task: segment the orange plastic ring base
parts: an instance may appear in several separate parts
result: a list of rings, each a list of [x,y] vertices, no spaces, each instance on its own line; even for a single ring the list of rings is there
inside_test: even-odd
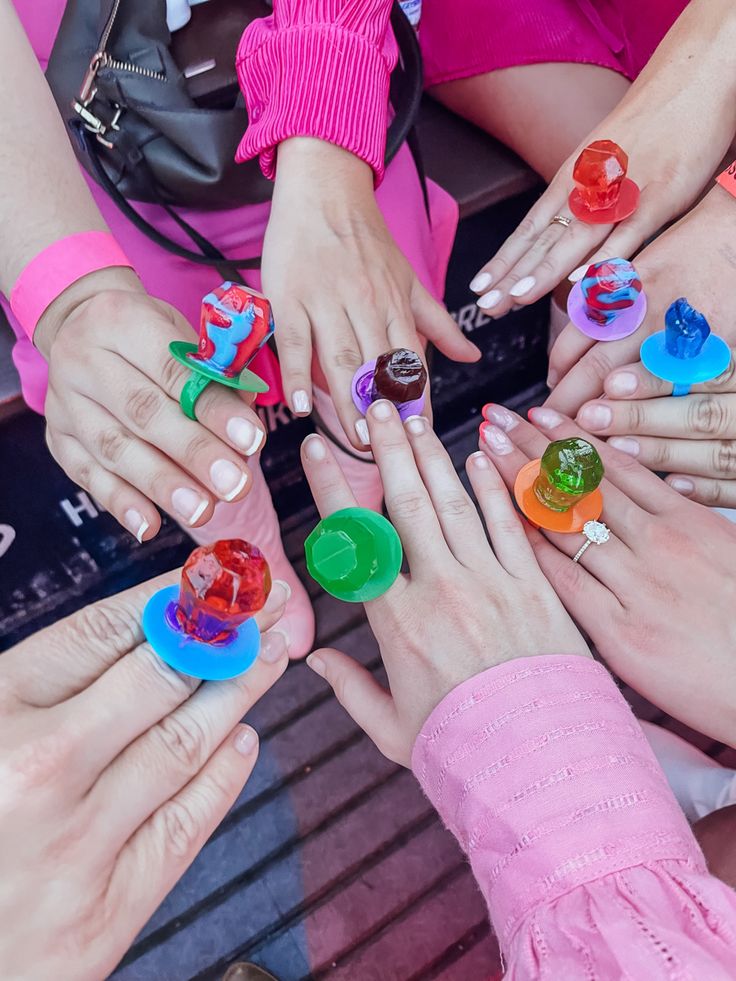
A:
[[[583,203],[577,188],[572,191],[567,201],[573,216],[586,223],[595,224],[614,224],[628,218],[636,209],[639,202],[640,190],[637,184],[629,178],[625,178],[622,183],[617,201],[610,208],[592,211]]]
[[[514,496],[519,507],[527,519],[536,527],[560,533],[581,533],[586,522],[600,518],[603,508],[603,497],[599,488],[565,512],[556,512],[543,505],[536,497],[533,486],[539,474],[541,460],[537,459],[529,462],[522,468],[517,476],[514,487]]]

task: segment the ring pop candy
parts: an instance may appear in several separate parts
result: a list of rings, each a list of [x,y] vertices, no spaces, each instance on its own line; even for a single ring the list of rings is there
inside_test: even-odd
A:
[[[632,215],[639,203],[640,190],[634,181],[627,177],[628,167],[628,156],[615,142],[608,140],[599,140],[588,145],[577,158],[573,168],[573,179],[575,186],[569,197],[568,204],[573,215],[583,222],[595,224],[606,224],[618,222]]]
[[[173,342],[168,346],[172,356],[192,372],[180,395],[180,406],[189,418],[196,419],[195,409],[198,398],[211,381],[239,390],[260,393],[268,391],[269,385],[246,367],[275,331],[270,305],[267,299],[254,291],[228,281],[204,297],[201,310],[199,344],[195,345],[181,341]]]
[[[514,495],[521,511],[535,526],[551,531],[566,533],[579,533],[588,521],[597,520],[602,513],[603,499],[599,486],[604,476],[604,468],[598,452],[590,443],[578,436],[551,442],[540,459],[531,461],[520,470],[514,486]]]
[[[622,258],[613,258],[590,264],[582,280],[573,286],[568,299],[567,310],[572,323],[586,336],[599,341],[612,341],[628,336],[637,330],[646,315],[647,305],[640,278],[632,263]]]
[[[422,413],[425,403],[424,391],[427,380],[427,372],[419,355],[408,349],[401,348],[392,350],[381,355],[377,358],[365,363],[355,372],[352,382],[352,397],[356,408],[364,415],[371,404],[378,399],[387,399],[395,405],[402,420]]]
[[[265,604],[271,589],[271,576],[268,564],[258,548],[240,539],[231,539],[194,549],[182,569],[181,585],[167,587],[157,592],[146,605],[143,616],[143,630],[154,651],[172,668],[190,676],[207,680],[223,680],[242,674],[256,661],[260,647],[260,633],[253,617]]]

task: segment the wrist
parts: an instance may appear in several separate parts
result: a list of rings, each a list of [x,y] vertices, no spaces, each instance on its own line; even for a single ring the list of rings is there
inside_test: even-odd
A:
[[[292,137],[279,144],[275,184],[275,196],[285,189],[291,193],[304,193],[306,188],[312,193],[327,193],[331,198],[353,193],[369,194],[373,197],[374,175],[370,166],[350,151],[321,139],[310,137]]]

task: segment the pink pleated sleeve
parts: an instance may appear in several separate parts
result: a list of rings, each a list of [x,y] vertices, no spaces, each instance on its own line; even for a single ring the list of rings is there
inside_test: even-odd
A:
[[[736,893],[707,872],[704,858],[640,728],[608,672],[593,660],[577,656],[541,656],[510,661],[459,685],[432,713],[417,739],[412,766],[427,795],[465,851],[486,901],[511,979],[597,979],[736,979]]]
[[[371,166],[379,183],[382,177],[387,125],[389,78],[397,59],[397,49],[389,24],[391,0],[275,0],[272,16],[254,21],[244,32],[237,55],[237,71],[249,114],[249,125],[235,157],[239,162],[258,156],[265,176],[274,178],[277,145],[292,136],[315,136],[351,151]]]

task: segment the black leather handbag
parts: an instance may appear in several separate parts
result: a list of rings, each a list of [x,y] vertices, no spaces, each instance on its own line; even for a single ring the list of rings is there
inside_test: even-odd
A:
[[[262,202],[270,199],[273,184],[262,176],[258,160],[235,164],[235,151],[247,124],[247,113],[235,74],[235,52],[244,28],[254,19],[270,14],[266,0],[213,0],[193,8],[189,25],[172,35],[166,25],[166,0],[68,0],[46,73],[60,111],[72,134],[72,142],[79,161],[137,227],[163,248],[198,264],[247,268],[260,264],[253,257],[227,259],[176,212],[177,205],[206,211]],[[421,58],[415,33],[396,3],[390,17],[401,55],[391,81],[391,99],[394,115],[387,136],[387,163],[407,138],[416,151],[411,132],[422,94]],[[130,201],[161,204],[194,243],[199,251],[186,250],[140,217]]]

